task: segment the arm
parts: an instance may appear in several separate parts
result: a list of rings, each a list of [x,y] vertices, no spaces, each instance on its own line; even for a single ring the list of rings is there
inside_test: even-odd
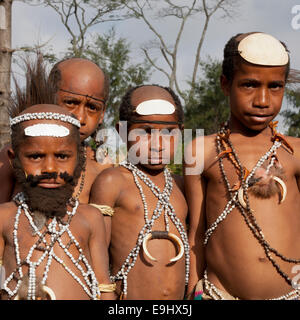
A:
[[[119,173],[118,175],[115,168],[109,168],[100,173],[97,177],[92,186],[90,194],[90,199],[89,203],[100,205],[105,205],[115,209],[117,201],[119,197],[121,185],[121,178]],[[104,216],[104,221],[105,225],[106,233],[107,244],[109,245],[111,236],[111,220],[113,217],[108,216]]]
[[[185,193],[189,210],[189,230],[188,235],[190,247],[190,273],[189,282],[187,290],[187,299],[193,299],[194,290],[197,283],[203,276],[205,265],[205,249],[203,244],[205,232],[205,194],[206,186],[205,179],[201,177],[200,172],[196,171],[192,175],[187,173],[187,168],[191,168],[195,167],[195,163],[189,164],[184,164],[184,175]],[[196,143],[194,140],[187,148],[187,152],[192,152],[192,148],[195,148]]]
[[[15,179],[13,170],[10,164],[7,152],[10,146],[5,146],[0,152],[0,179],[1,183],[0,188],[0,203],[2,203],[9,202],[13,193],[15,183]]]
[[[91,229],[91,235],[89,238],[89,246],[92,262],[92,266],[99,284],[111,284],[109,273],[109,259],[107,246],[106,242],[105,225],[104,227],[103,215],[99,214],[98,210],[92,207],[87,205],[87,216],[89,220]],[[101,300],[115,300],[116,296],[114,292],[101,292]]]

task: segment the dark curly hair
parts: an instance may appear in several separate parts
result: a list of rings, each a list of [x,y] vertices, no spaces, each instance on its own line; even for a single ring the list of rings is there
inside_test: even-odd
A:
[[[250,32],[248,33],[239,33],[232,37],[226,44],[224,48],[224,53],[223,51],[224,56],[222,66],[222,74],[231,82],[232,82],[236,69],[237,71],[238,65],[241,61],[245,61],[240,55],[238,51],[238,46],[241,40],[237,40],[238,37],[242,35],[249,35],[253,33],[258,33],[256,32]],[[286,74],[285,79],[287,80],[290,70],[290,58],[286,67]],[[285,43],[281,41],[279,42],[283,45],[287,52],[289,52]]]
[[[178,122],[183,123],[184,119],[184,114],[182,105],[178,97],[173,90],[169,87],[159,86],[161,85],[155,84],[150,84],[148,85],[141,85],[129,88],[128,90],[123,97],[119,108],[119,117],[120,121],[126,121],[130,122],[130,120],[134,119],[136,116],[134,112],[135,108],[136,107],[131,104],[131,99],[133,92],[139,88],[149,86],[153,86],[161,88],[167,91],[172,97],[175,103],[175,113],[177,117]]]

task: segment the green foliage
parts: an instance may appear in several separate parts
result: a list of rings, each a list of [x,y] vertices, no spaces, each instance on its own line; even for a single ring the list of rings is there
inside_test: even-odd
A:
[[[217,132],[221,123],[229,119],[229,108],[226,97],[224,95],[221,89],[220,83],[221,67],[221,62],[209,58],[208,61],[200,63],[203,72],[203,76],[195,85],[193,89],[193,94],[191,97],[187,92],[186,96],[189,97],[185,105],[185,128],[196,129],[204,129],[204,134],[207,135]]]
[[[130,45],[125,38],[117,38],[113,27],[109,32],[103,35],[97,35],[93,41],[89,43],[86,50],[84,51],[84,55],[88,58],[92,60],[102,68],[108,75],[110,79],[110,95],[107,106],[106,115],[106,123],[109,124],[109,121],[113,126],[118,120],[118,111],[120,102],[122,97],[129,88],[143,84],[150,80],[151,72],[151,67],[148,62],[134,64],[130,60]]]
[[[284,133],[290,136],[299,137],[300,137],[300,114],[299,110],[300,106],[300,93],[299,88],[298,88],[294,86],[288,86],[285,93],[285,96],[287,100],[289,109],[283,111],[280,113],[284,118],[284,123],[287,127],[288,125],[288,130]]]

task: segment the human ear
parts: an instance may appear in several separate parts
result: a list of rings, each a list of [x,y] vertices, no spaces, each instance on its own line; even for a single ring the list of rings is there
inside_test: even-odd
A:
[[[231,84],[229,80],[228,80],[224,74],[223,73],[220,77],[220,80],[221,88],[225,96],[229,96],[230,92],[230,88]]]
[[[15,153],[12,148],[8,148],[7,150],[7,154],[10,162],[11,161],[14,160],[15,156],[16,157]]]

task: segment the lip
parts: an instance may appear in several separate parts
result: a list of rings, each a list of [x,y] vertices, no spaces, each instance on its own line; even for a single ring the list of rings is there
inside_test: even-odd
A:
[[[248,114],[248,117],[255,122],[261,123],[265,122],[270,119],[272,119],[272,115],[262,114]]]
[[[149,163],[156,164],[161,163],[163,163],[168,159],[160,157],[158,158],[153,158],[153,157],[149,159]]]
[[[38,186],[44,188],[50,189],[55,188],[57,188],[61,186],[61,184],[57,182],[49,180],[44,180],[40,182],[39,182]]]

